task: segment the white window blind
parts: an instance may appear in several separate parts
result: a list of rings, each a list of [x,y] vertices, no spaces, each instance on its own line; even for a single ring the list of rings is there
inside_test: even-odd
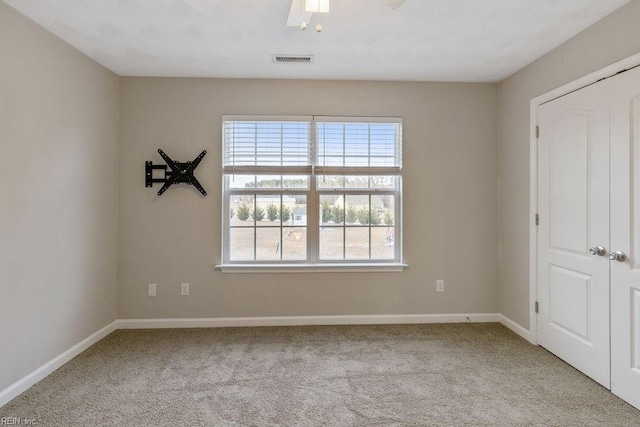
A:
[[[223,120],[223,169],[225,174],[277,174],[312,175],[314,165],[316,175],[400,175],[402,166],[402,129],[401,122],[388,119],[358,122],[328,117],[317,117],[307,120]]]
[[[400,175],[402,165],[401,124],[397,122],[351,122],[339,121],[330,118],[315,120],[317,154],[316,165],[316,173],[320,175]]]
[[[224,173],[233,174],[288,174],[311,175],[312,151],[309,143],[310,139],[311,121],[274,121],[252,120],[224,120],[223,125],[223,165]]]

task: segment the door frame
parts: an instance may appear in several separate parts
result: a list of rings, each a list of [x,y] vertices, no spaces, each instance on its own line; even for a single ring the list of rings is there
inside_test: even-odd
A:
[[[538,110],[541,105],[595,83],[603,79],[611,77],[619,73],[635,67],[640,66],[640,52],[589,74],[583,77],[538,96],[530,100],[530,189],[529,240],[529,310],[529,342],[538,346],[538,316],[535,310],[535,303],[538,297],[538,279],[537,274],[538,260],[537,253],[538,249],[536,217],[538,210],[538,155],[537,142]]]

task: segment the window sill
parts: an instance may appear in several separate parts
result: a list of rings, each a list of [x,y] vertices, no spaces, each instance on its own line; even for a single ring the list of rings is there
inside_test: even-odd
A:
[[[328,273],[343,272],[348,273],[397,272],[401,272],[409,267],[407,264],[401,263],[330,263],[326,264],[226,264],[216,265],[215,269],[219,270],[223,273],[319,273],[317,272]]]

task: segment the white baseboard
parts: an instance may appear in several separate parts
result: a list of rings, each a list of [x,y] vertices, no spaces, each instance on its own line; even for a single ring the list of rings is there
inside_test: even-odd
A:
[[[59,355],[35,370],[15,383],[0,391],[0,408],[52,373],[78,355],[117,329],[117,321],[114,321],[91,335]]]
[[[234,327],[283,326],[337,325],[401,324],[457,323],[465,323],[500,322],[500,314],[482,314],[445,314],[387,315],[347,315],[325,316],[294,316],[272,317],[243,317],[221,318],[184,318],[162,319],[118,319],[118,329],[151,329],[174,328],[201,328]]]
[[[499,322],[503,325],[517,334],[526,340],[531,342],[531,336],[530,331],[526,329],[517,323],[512,320],[501,314],[499,316]]]

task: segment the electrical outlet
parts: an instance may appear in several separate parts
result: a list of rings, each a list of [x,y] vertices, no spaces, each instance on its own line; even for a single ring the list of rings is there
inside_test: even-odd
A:
[[[436,283],[436,291],[439,293],[445,292],[445,287],[444,280],[437,280]]]
[[[148,296],[151,297],[155,297],[156,295],[157,286],[155,283],[152,283],[148,284]]]
[[[182,283],[181,286],[181,295],[184,296],[188,296],[189,294],[189,283]]]

